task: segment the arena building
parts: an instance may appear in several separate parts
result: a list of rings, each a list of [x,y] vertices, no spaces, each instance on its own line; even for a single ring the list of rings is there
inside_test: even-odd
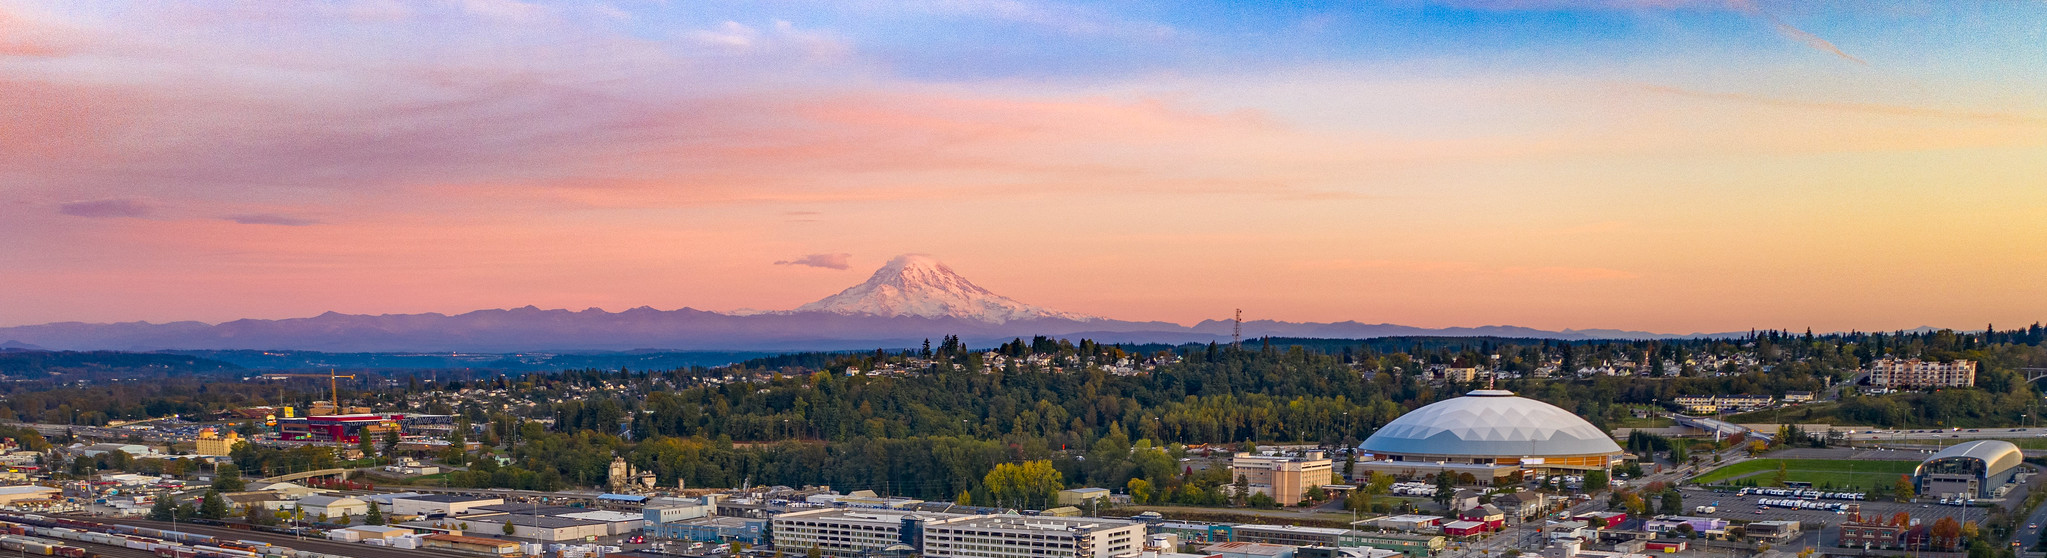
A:
[[[2018,466],[2024,458],[2020,449],[2010,442],[1999,440],[1978,440],[1950,446],[1927,458],[1915,471],[1914,478],[1918,484],[1918,494],[1924,497],[1955,498],[1988,498],[2001,496],[2000,489],[2010,483],[2015,475],[2024,469]]]
[[[1405,414],[1382,427],[1359,446],[1360,469],[1415,478],[1440,472],[1469,473],[1483,481],[1522,472],[1546,474],[1577,474],[1592,470],[1608,470],[1626,454],[1606,432],[1574,414],[1547,403],[1515,396],[1510,390],[1473,390],[1465,396],[1428,405]]]

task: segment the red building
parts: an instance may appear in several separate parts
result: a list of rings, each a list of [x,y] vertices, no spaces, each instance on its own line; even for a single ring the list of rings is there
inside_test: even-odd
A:
[[[1578,514],[1573,519],[1585,521],[1589,521],[1593,518],[1599,518],[1605,521],[1606,528],[1613,529],[1619,528],[1629,517],[1624,513],[1618,512],[1590,512]]]
[[[1505,513],[1494,505],[1486,504],[1460,512],[1459,519],[1465,521],[1481,523],[1489,531],[1496,531],[1502,529],[1505,523]]]
[[[1644,543],[1644,550],[1650,552],[1676,553],[1685,551],[1687,547],[1687,541],[1683,540],[1654,540]]]
[[[1444,535],[1452,537],[1463,537],[1481,535],[1490,531],[1484,523],[1475,521],[1460,521],[1443,524],[1442,531]]]
[[[284,439],[322,441],[348,443],[357,443],[365,433],[375,436],[387,431],[398,431],[403,415],[352,414],[315,416],[298,419],[279,419],[279,433]]]

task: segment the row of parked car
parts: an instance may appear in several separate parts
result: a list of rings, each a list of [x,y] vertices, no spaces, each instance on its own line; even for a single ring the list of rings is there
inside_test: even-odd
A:
[[[1807,500],[1817,500],[1821,499],[1861,501],[1866,499],[1866,494],[1857,492],[1830,492],[1807,489],[1750,487],[1742,489],[1736,493],[1743,496],[1751,494],[1795,498]]]

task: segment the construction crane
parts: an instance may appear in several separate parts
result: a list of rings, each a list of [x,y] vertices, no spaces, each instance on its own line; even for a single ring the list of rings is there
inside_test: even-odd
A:
[[[329,374],[324,375],[314,374],[294,374],[278,373],[264,374],[258,377],[264,379],[309,378],[319,378],[324,377],[330,379],[330,394],[333,400],[334,412],[339,413],[341,408],[338,397],[338,379],[344,378],[355,379],[356,375],[340,375],[330,369]]]

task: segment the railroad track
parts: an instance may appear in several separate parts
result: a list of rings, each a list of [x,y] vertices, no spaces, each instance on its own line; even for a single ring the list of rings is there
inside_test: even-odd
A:
[[[403,549],[373,546],[357,543],[349,543],[313,538],[298,538],[288,535],[180,522],[175,524],[138,518],[117,518],[82,516],[69,516],[75,519],[110,524],[122,524],[208,535],[236,540],[263,541],[297,550],[303,550],[359,558],[406,558],[429,557],[454,558],[475,558],[474,555],[458,554],[425,549]],[[149,558],[157,558],[152,554],[144,553]],[[5,558],[4,553],[0,553],[0,558]]]

